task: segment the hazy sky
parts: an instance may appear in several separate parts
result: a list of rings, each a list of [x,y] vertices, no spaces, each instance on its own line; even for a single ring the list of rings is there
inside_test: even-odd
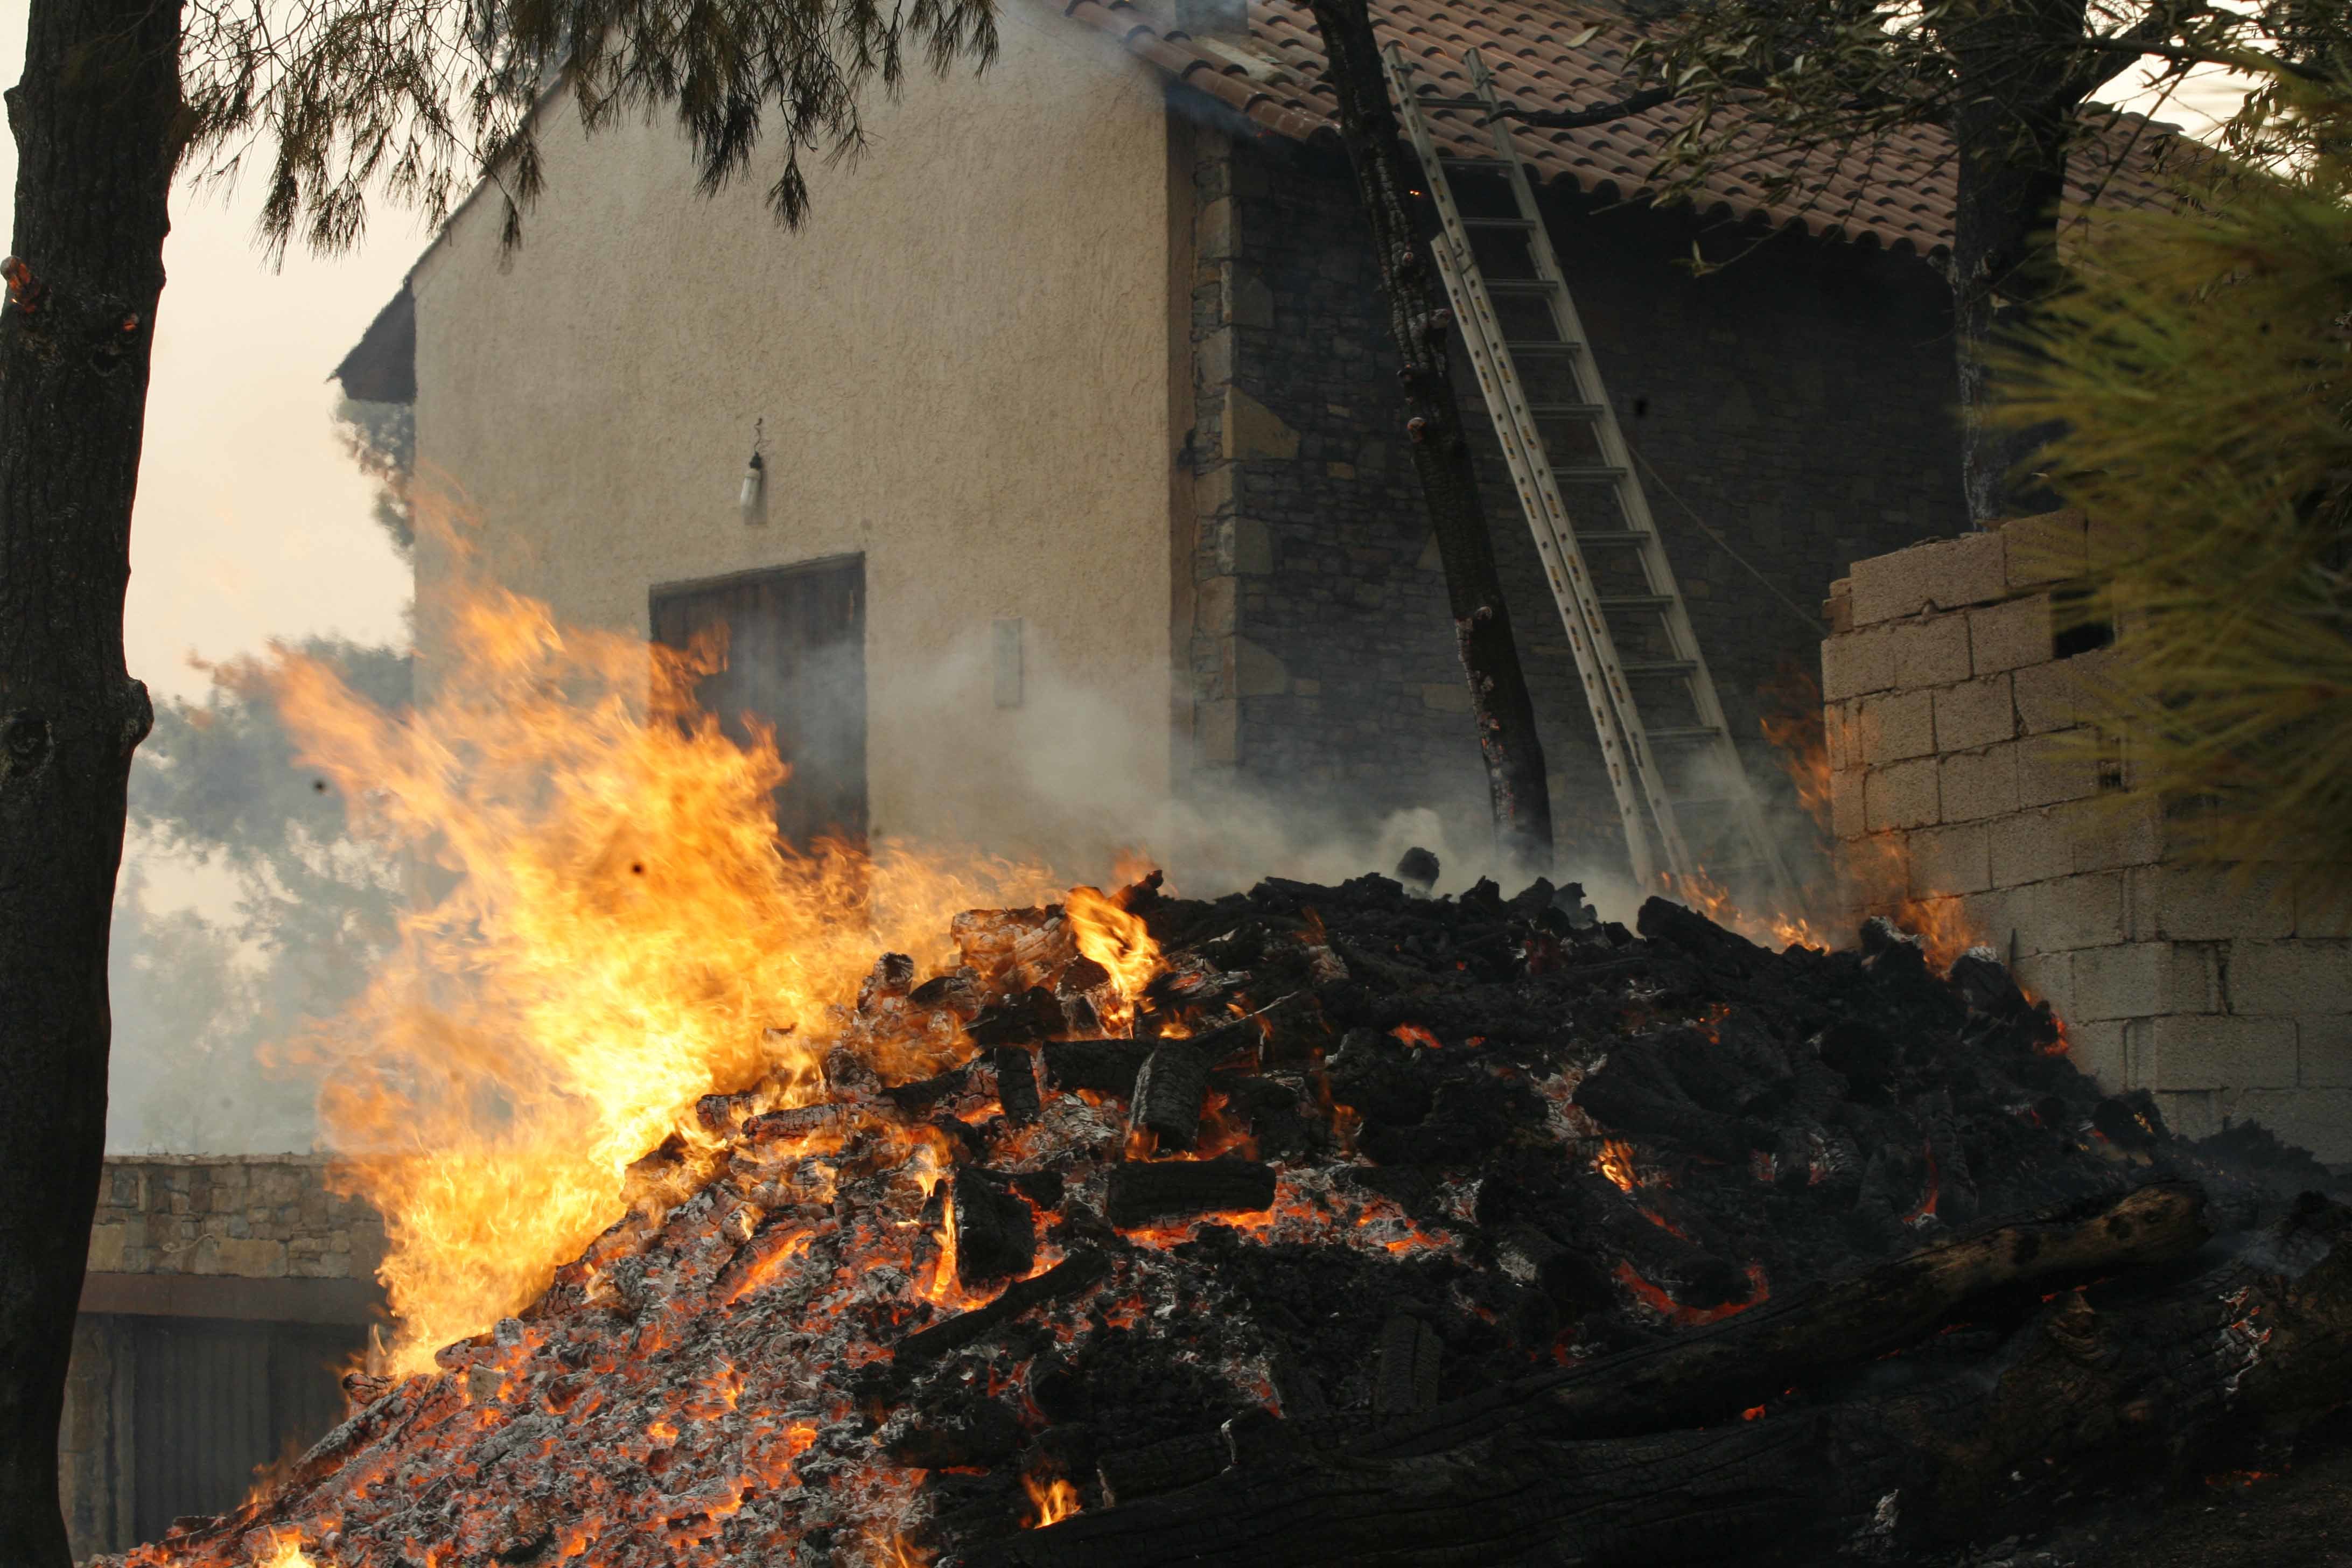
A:
[[[379,212],[364,247],[347,258],[323,261],[297,251],[273,274],[252,242],[257,181],[247,181],[228,202],[175,189],[134,521],[126,635],[130,670],[158,694],[196,695],[206,682],[185,664],[190,650],[212,658],[256,647],[268,638],[331,631],[378,643],[405,638],[401,612],[409,595],[409,573],[371,520],[372,492],[335,441],[329,416],[336,393],[325,377],[396,287],[423,242],[414,219],[394,208]],[[0,83],[14,84],[21,74],[27,0],[0,0]],[[16,159],[13,139],[0,133],[0,189],[13,194]]]

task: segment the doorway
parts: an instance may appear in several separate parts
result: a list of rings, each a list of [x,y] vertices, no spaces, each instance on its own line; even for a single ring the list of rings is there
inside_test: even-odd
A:
[[[750,721],[773,728],[776,746],[792,773],[774,797],[779,835],[798,847],[827,836],[863,847],[867,830],[866,678],[864,661],[864,567],[862,555],[689,584],[656,586],[650,597],[654,640],[683,650],[699,636],[726,632],[727,666],[697,683],[696,700],[738,743],[750,741]]]

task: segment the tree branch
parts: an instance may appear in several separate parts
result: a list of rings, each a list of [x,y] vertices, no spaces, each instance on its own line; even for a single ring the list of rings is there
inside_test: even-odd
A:
[[[1495,118],[1515,120],[1534,129],[1575,129],[1602,124],[1643,114],[1673,100],[1673,90],[1664,87],[1651,87],[1609,103],[1584,110],[1531,110],[1503,105]]]

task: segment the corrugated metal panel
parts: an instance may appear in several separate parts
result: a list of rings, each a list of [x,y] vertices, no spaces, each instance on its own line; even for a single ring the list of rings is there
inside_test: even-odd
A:
[[[348,1327],[148,1318],[138,1322],[132,1389],[132,1521],[138,1540],[153,1541],[179,1516],[224,1512],[244,1500],[259,1468],[312,1444],[341,1418],[341,1404],[335,1373],[359,1347],[360,1338]]]

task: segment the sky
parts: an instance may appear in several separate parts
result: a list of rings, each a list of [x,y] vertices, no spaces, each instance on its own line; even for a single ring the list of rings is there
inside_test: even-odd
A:
[[[419,225],[399,209],[380,209],[361,250],[333,261],[289,251],[282,271],[273,271],[252,239],[259,182],[249,180],[227,198],[174,189],[133,528],[125,635],[130,670],[158,696],[198,697],[207,679],[186,662],[191,652],[213,660],[283,638],[331,632],[368,642],[403,641],[410,574],[371,519],[372,490],[338,446],[330,417],[336,389],[324,378],[391,296],[425,242]],[[0,0],[0,82],[14,84],[21,75],[27,0]],[[16,158],[13,139],[0,133],[0,189],[14,192]]]

